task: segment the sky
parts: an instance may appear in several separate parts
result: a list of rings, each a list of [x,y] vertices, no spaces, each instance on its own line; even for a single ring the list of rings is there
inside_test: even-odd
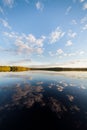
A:
[[[37,66],[50,66],[71,67],[87,67],[87,0],[0,0],[0,65],[9,65],[32,66],[30,67]]]

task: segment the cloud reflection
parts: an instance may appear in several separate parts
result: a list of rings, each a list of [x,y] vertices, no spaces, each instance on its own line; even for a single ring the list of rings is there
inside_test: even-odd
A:
[[[9,84],[3,85],[2,83],[2,87],[0,87],[1,92],[0,94],[2,94],[2,99],[0,96],[0,114],[4,114],[2,113],[6,111],[8,112],[16,110],[26,109],[31,110],[29,109],[34,109],[37,105],[40,110],[43,109],[48,110],[55,114],[56,115],[58,120],[62,121],[63,120],[68,122],[71,118],[71,120],[73,119],[72,123],[76,128],[80,128],[84,123],[83,118],[86,122],[87,120],[87,108],[86,104],[82,101],[84,99],[80,99],[78,103],[78,99],[80,94],[82,98],[85,97],[86,97],[86,83],[84,86],[84,82],[78,82],[74,80],[69,80],[63,77],[64,78],[58,78],[55,77],[53,81],[53,74],[47,81],[48,74],[47,77],[43,78],[43,75],[40,80],[37,75],[30,74],[26,75],[22,75],[17,77],[17,74],[11,77],[12,74],[11,74],[8,79],[10,79],[11,83]],[[82,116],[82,117],[80,116],[81,114]],[[4,79],[6,78],[5,76]],[[85,91],[85,96],[84,94]],[[19,79],[16,79],[17,78]]]
[[[70,95],[67,95],[67,96],[70,102],[71,100],[71,103],[74,99],[74,96]]]

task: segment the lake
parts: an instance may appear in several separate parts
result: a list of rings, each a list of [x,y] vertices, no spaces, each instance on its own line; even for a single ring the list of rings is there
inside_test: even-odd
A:
[[[65,129],[72,130],[87,130],[87,72],[66,72],[34,71],[28,71],[26,72],[0,72],[0,130],[33,130],[35,129],[40,130],[44,129],[45,130],[61,130]]]

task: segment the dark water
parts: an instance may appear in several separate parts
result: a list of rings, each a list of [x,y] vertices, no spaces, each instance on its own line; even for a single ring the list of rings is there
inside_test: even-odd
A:
[[[0,130],[43,130],[41,129],[50,130],[66,130],[64,129],[71,130],[87,130],[87,72],[56,72],[28,71],[26,72],[1,72],[0,75]]]

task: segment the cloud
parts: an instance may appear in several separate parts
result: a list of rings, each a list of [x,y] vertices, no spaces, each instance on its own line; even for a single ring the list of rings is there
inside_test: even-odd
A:
[[[82,18],[80,22],[82,23],[80,24],[83,24],[87,22],[87,14],[86,16]]]
[[[0,5],[0,13],[4,15],[4,11]]]
[[[77,53],[75,52],[71,53],[68,53],[67,56],[76,56]]]
[[[81,50],[79,51],[78,51],[70,53],[64,53],[64,56],[77,56],[76,55],[80,56],[85,54],[85,51]],[[65,55],[65,54],[66,54],[67,55]]]
[[[55,30],[55,31],[52,32],[49,37],[49,42],[52,43],[50,44],[55,43],[61,38],[65,35],[65,31],[64,33],[58,26]]]
[[[9,37],[11,39],[12,37],[12,39],[20,37],[19,38],[21,37],[17,34],[18,33],[12,32],[8,33],[10,32],[3,32],[3,35]]]
[[[82,29],[85,30],[87,30],[87,24],[85,24]]]
[[[86,0],[80,0],[81,3],[85,1]]]
[[[50,56],[54,56],[56,54],[52,54],[54,53],[50,51],[48,52]]]
[[[5,37],[6,35],[7,37],[10,41],[11,42],[12,41],[15,47],[14,47],[16,51],[17,54],[24,54],[22,53],[27,54],[31,54],[35,53],[38,54],[42,54],[44,50],[43,47],[44,42],[45,38],[45,36],[41,36],[40,38],[36,38],[33,34],[27,34],[29,35],[23,34],[21,34],[21,35],[17,33],[13,32],[8,33],[10,32],[5,32],[3,33]]]
[[[74,18],[71,22],[71,24],[76,25],[77,23],[77,22]]]
[[[14,0],[3,0],[4,5],[9,7],[12,8],[14,4]]]
[[[0,19],[0,23],[6,28],[11,29],[11,27],[6,20],[5,20],[1,18]]]
[[[23,40],[18,39],[15,41],[15,45],[16,45],[18,49],[17,49],[19,54],[24,52],[25,53],[32,53],[33,51],[32,47],[29,46],[22,41]]]
[[[80,51],[79,54],[82,55],[85,53],[84,51]]]
[[[62,49],[58,49],[57,52],[58,55],[60,55],[64,53]]]
[[[46,37],[45,36],[41,36],[41,38],[36,39],[34,35],[30,34],[24,38],[26,38],[26,39],[29,43],[33,43],[33,46],[38,46],[42,47],[43,45],[43,43]]]
[[[72,41],[70,40],[68,40],[66,44],[66,46],[70,46],[73,45]]]
[[[79,59],[81,60],[76,59],[78,60],[73,60],[61,63],[62,64],[58,64],[58,66],[65,67],[81,67],[82,68],[87,67],[87,59]],[[73,77],[74,77],[74,76],[73,75]]]
[[[83,6],[83,10],[87,10],[87,3],[84,3]]]
[[[68,15],[72,8],[70,5],[66,10],[65,15]]]
[[[36,50],[38,54],[42,54],[43,52],[43,48],[39,48],[41,47],[37,48]]]
[[[44,6],[39,0],[36,4],[36,6],[37,10],[41,10],[42,11],[44,7]]]
[[[70,38],[74,38],[78,35],[77,34],[76,32],[72,32],[72,30],[69,30],[68,35]]]

